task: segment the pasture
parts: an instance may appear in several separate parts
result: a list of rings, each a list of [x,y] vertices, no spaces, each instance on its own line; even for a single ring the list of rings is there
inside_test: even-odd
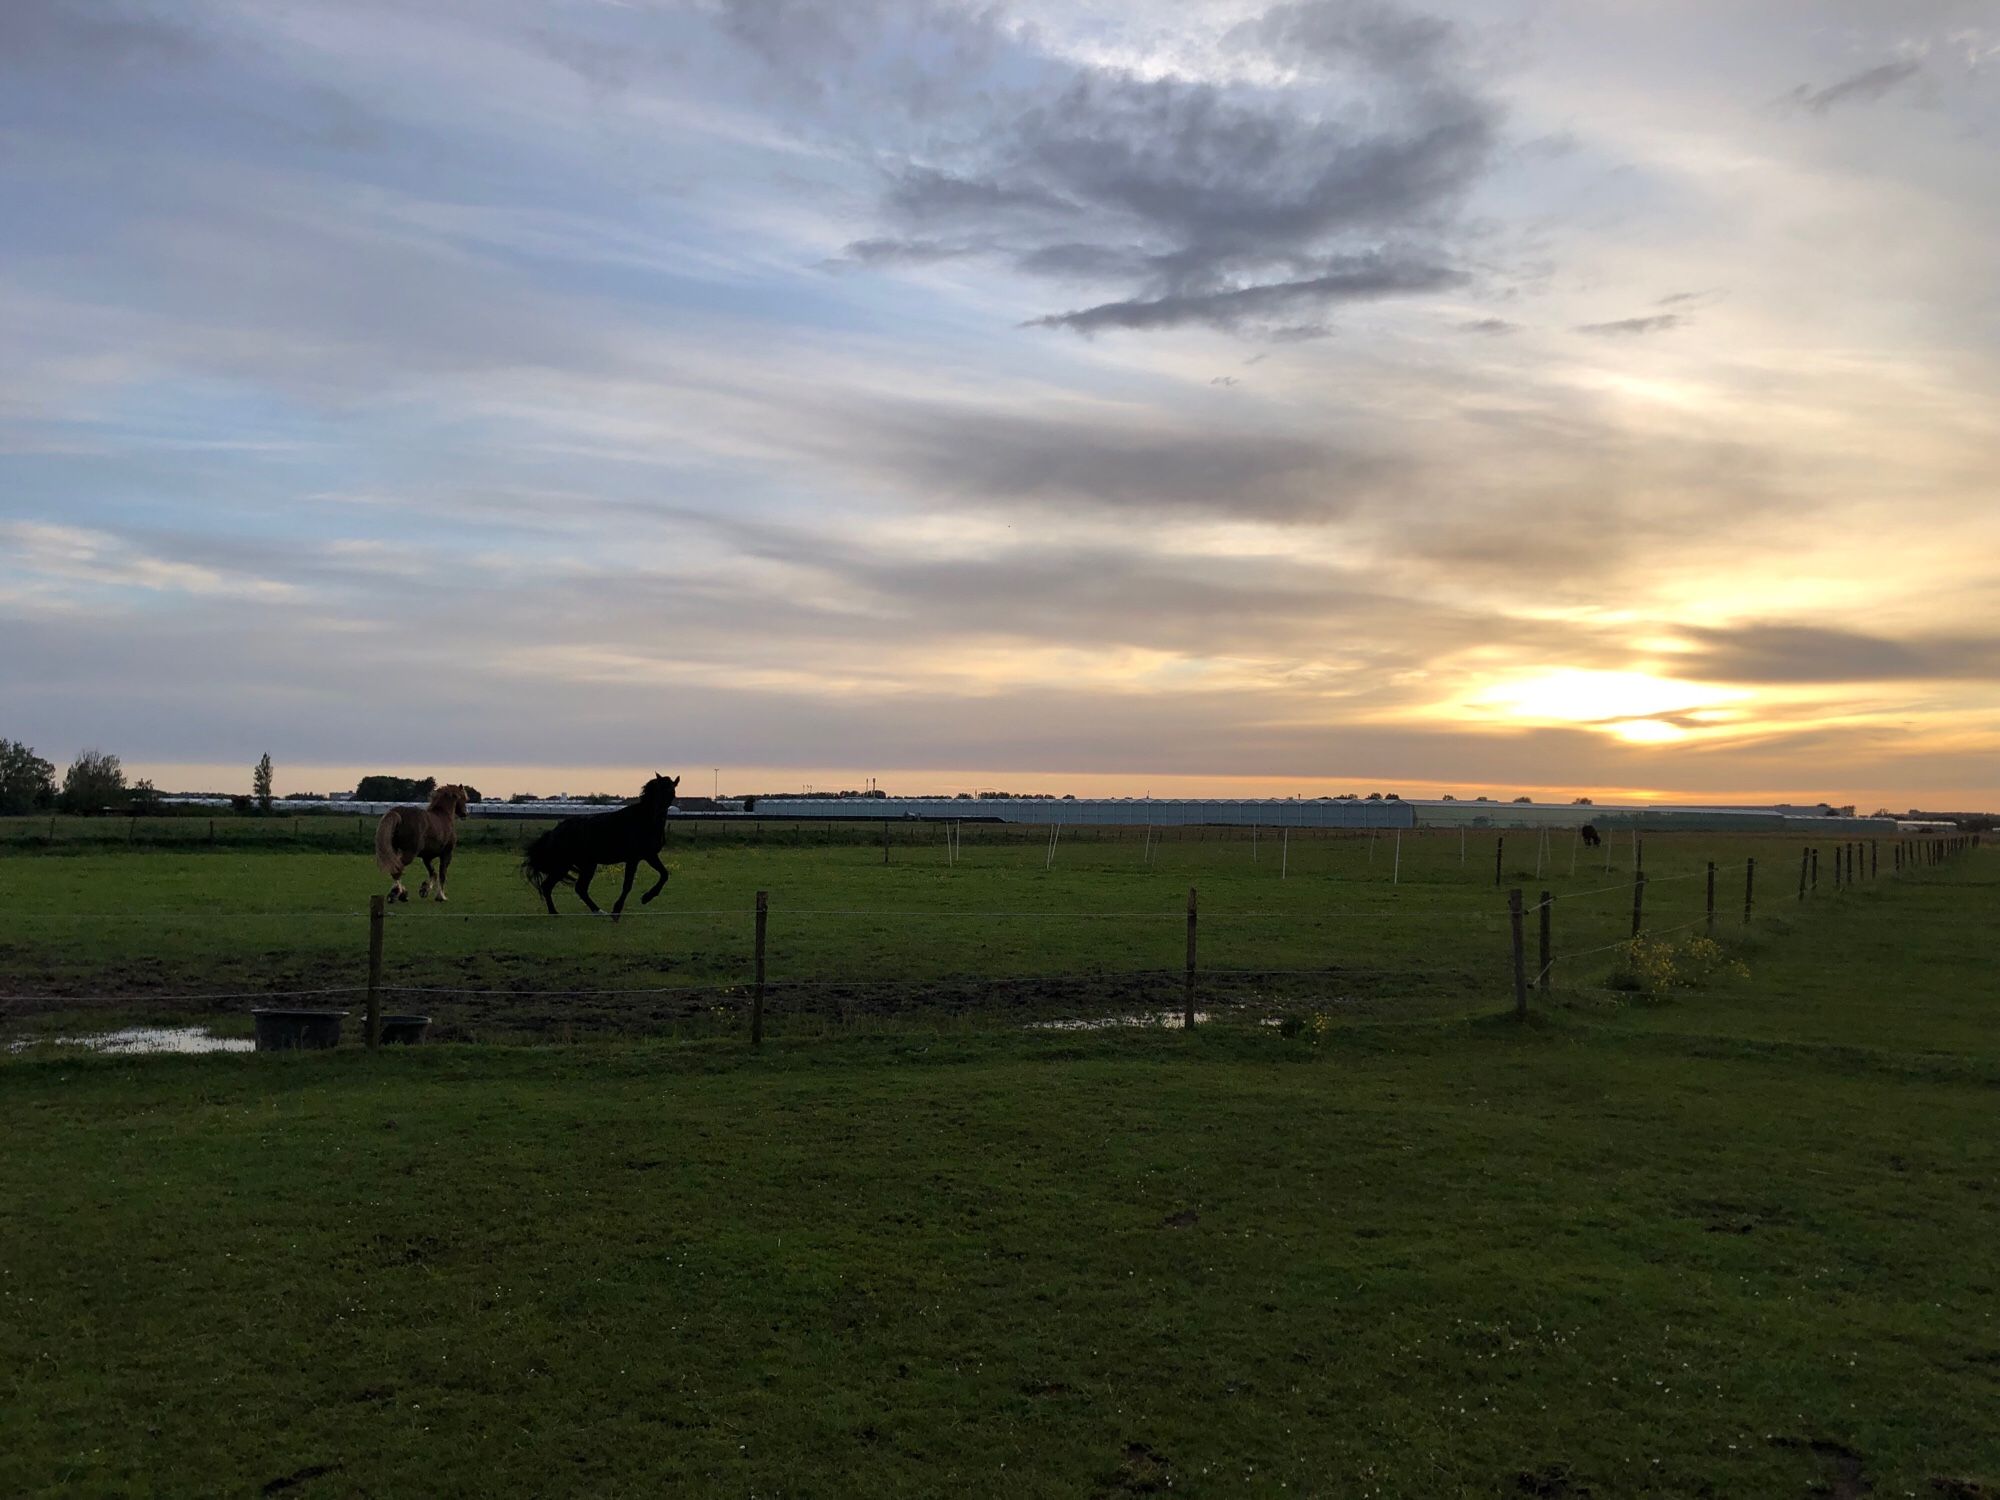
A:
[[[1497,985],[1467,1018],[1336,1017],[1293,1035],[1247,1025],[1086,1033],[943,1026],[780,1030],[756,1053],[732,1030],[686,1040],[269,1056],[98,1059],[48,1047],[1,1061],[0,1316],[7,1365],[0,1489],[9,1494],[785,1494],[1984,1495],[2000,1478],[2000,1289],[1996,861],[1980,850],[1945,868],[1780,911],[1743,947],[1751,977],[1660,1001],[1560,989],[1526,1027],[1503,1018]],[[216,863],[125,889],[167,908],[220,892],[274,907],[325,899],[308,854],[297,878]],[[947,905],[953,870],[874,870],[841,854],[789,878],[893,881],[897,899]],[[39,896],[100,897],[113,880],[86,860],[33,859]],[[708,890],[786,889],[787,866],[718,850]],[[544,922],[553,943],[639,943],[646,928]],[[1182,870],[1124,876],[1131,906],[1174,896]],[[1011,878],[1053,904],[1070,880],[1022,861]],[[194,928],[171,962],[203,973]],[[1420,960],[1408,941],[1373,953],[1382,965]]]
[[[615,923],[584,917],[572,891],[557,896],[564,917],[549,919],[516,869],[519,850],[541,825],[469,822],[444,907],[413,902],[392,910],[385,939],[389,1007],[435,1014],[440,1040],[489,1040],[740,1030],[751,975],[754,894],[769,892],[769,1024],[811,1031],[904,1019],[961,1026],[1178,1009],[1182,996],[1188,890],[1199,891],[1197,1003],[1213,1018],[1262,1017],[1301,1005],[1345,1016],[1407,1019],[1490,1010],[1511,987],[1506,887],[1554,893],[1551,981],[1558,990],[1595,987],[1617,963],[1631,923],[1634,848],[1622,840],[1599,852],[1523,833],[1341,834],[1213,829],[1064,829],[987,825],[889,825],[886,858],[881,825],[673,824],[667,858],[675,875],[660,899]],[[189,820],[67,826],[50,847],[35,824],[0,828],[0,1008],[20,1026],[53,1028],[175,1016],[239,1027],[256,996],[302,995],[296,1002],[358,1009],[366,971],[366,899],[383,888],[370,859],[372,823],[329,815],[286,820]],[[1717,863],[1717,937],[1758,941],[1797,916],[1801,844],[1777,838],[1656,833],[1644,839],[1646,929],[1681,937],[1705,928],[1706,864]],[[1858,901],[1890,880],[1894,848],[1873,851],[1883,873],[1837,893],[1827,844],[1813,901]],[[1746,861],[1757,859],[1756,915],[1743,926]],[[597,877],[600,902],[617,893],[616,869]]]

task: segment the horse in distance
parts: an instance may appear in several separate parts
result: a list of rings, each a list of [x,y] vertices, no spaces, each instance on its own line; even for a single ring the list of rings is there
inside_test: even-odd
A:
[[[568,817],[536,838],[525,851],[521,866],[523,874],[542,896],[550,915],[558,915],[552,893],[562,883],[573,882],[578,896],[593,914],[603,914],[590,895],[590,883],[601,864],[624,863],[623,885],[611,912],[614,921],[620,916],[632,889],[639,864],[649,864],[659,877],[640,898],[643,905],[651,902],[665,886],[670,875],[660,858],[668,812],[676,797],[679,778],[656,774],[643,788],[638,800],[608,812]]]
[[[427,808],[408,806],[392,808],[379,820],[376,838],[376,863],[392,879],[388,900],[406,902],[411,898],[401,881],[402,872],[413,862],[421,860],[428,874],[418,894],[442,903],[446,900],[445,882],[456,845],[455,819],[468,813],[468,797],[462,785],[441,785],[432,792]]]

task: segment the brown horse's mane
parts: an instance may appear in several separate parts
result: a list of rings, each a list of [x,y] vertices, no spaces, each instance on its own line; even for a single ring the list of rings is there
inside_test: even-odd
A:
[[[450,813],[456,810],[456,805],[463,794],[460,786],[449,784],[436,787],[429,798],[428,810],[435,813]]]

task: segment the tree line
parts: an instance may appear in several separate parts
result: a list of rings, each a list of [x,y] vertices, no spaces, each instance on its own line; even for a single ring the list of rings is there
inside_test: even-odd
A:
[[[20,815],[57,810],[68,813],[139,812],[159,806],[159,794],[151,781],[143,778],[128,784],[118,756],[92,749],[80,752],[57,783],[54,764],[38,756],[31,747],[19,741],[0,739],[0,815]]]

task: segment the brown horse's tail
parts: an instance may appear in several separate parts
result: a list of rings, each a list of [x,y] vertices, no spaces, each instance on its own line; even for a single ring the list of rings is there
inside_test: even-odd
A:
[[[395,848],[395,831],[398,825],[400,809],[393,809],[383,815],[378,824],[375,845],[377,866],[393,880],[399,879],[408,862]]]

